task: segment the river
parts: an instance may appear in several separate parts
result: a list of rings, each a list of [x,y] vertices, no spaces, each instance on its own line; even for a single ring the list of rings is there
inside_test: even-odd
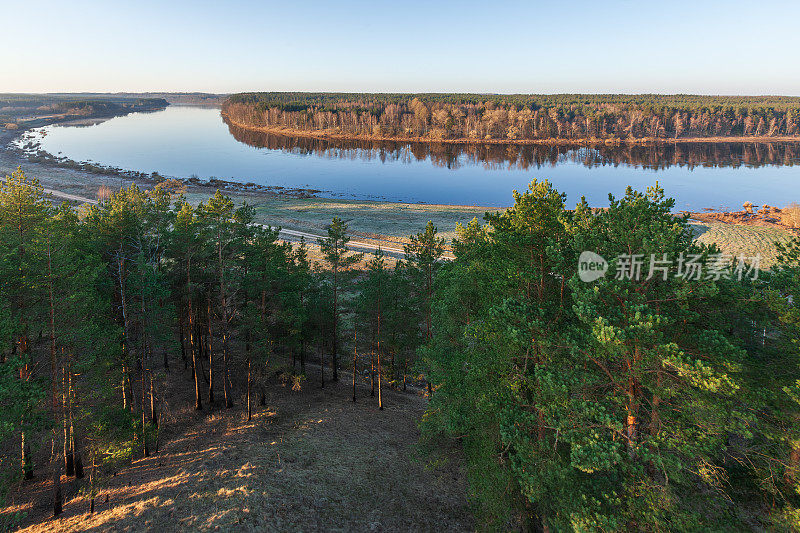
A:
[[[320,196],[345,198],[503,207],[512,203],[511,190],[523,190],[532,179],[548,179],[567,196],[570,207],[584,195],[592,206],[606,206],[608,194],[623,195],[627,184],[641,190],[658,181],[669,196],[676,198],[676,210],[739,209],[744,202],[782,206],[800,199],[800,144],[768,143],[688,144],[644,147],[574,148],[541,146],[380,143],[294,138],[256,133],[226,125],[217,109],[173,105],[162,111],[130,114],[88,126],[53,125],[26,132],[18,142],[25,144],[33,141],[43,150],[69,159],[180,178],[216,178],[244,183],[318,190]]]

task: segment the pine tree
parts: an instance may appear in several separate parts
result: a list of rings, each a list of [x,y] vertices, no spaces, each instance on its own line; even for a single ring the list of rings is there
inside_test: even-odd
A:
[[[230,199],[217,190],[214,196],[198,207],[198,217],[204,222],[208,237],[214,241],[215,278],[216,290],[215,306],[211,306],[211,294],[208,295],[208,307],[209,339],[211,335],[212,312],[216,306],[216,313],[222,338],[223,374],[222,378],[225,407],[229,408],[233,406],[229,365],[230,352],[229,348],[230,332],[230,322],[235,314],[232,298],[233,289],[228,278],[231,274],[231,255],[235,249],[234,243],[235,235],[234,204]]]
[[[347,235],[348,226],[338,217],[334,217],[327,231],[327,237],[318,240],[323,255],[331,270],[332,306],[332,324],[331,333],[333,381],[338,381],[338,364],[340,308],[340,298],[344,288],[352,274],[349,269],[362,260],[363,254],[348,254],[347,245],[350,239]]]
[[[445,240],[437,236],[437,229],[430,220],[423,231],[410,237],[410,243],[404,246],[405,257],[413,282],[414,290],[419,301],[418,306],[422,314],[421,320],[423,324],[423,342],[429,342],[432,337],[432,319],[431,302],[433,297],[435,276],[438,269],[439,263],[444,251]],[[428,378],[427,383],[429,396],[432,392],[432,384]]]
[[[194,210],[191,205],[181,199],[176,206],[176,217],[169,245],[168,254],[175,264],[171,273],[173,280],[173,285],[179,305],[178,314],[186,318],[180,322],[185,322],[186,336],[181,328],[179,335],[183,340],[188,346],[194,388],[195,410],[202,410],[202,399],[200,385],[201,376],[200,357],[200,341],[198,337],[198,321],[199,311],[197,307],[198,297],[198,289],[193,279],[197,279],[196,266],[198,251],[200,245],[199,232]]]
[[[8,299],[6,326],[12,328],[13,342],[12,353],[16,356],[11,364],[17,367],[22,390],[31,392],[21,395],[21,399],[30,399],[35,390],[30,382],[33,362],[30,335],[45,314],[42,308],[35,303],[45,301],[46,293],[41,274],[44,270],[43,252],[45,227],[50,213],[50,204],[44,199],[43,191],[37,180],[26,177],[19,167],[0,184],[0,241],[4,250],[3,267],[5,274],[4,292]],[[21,463],[24,479],[32,479],[34,471],[30,451],[30,439],[26,439],[26,429],[30,428],[31,405],[26,402],[19,422],[21,445]]]
[[[771,481],[760,473],[778,465],[752,452],[751,445],[771,450],[780,423],[757,423],[749,413],[765,409],[764,398],[740,392],[745,382],[764,393],[769,390],[742,370],[759,366],[769,352],[748,349],[743,340],[754,336],[750,325],[769,318],[750,303],[753,291],[735,280],[678,277],[675,265],[665,276],[615,276],[625,268],[625,257],[695,257],[703,265],[714,250],[695,245],[686,221],[671,214],[673,204],[657,186],[643,194],[629,190],[621,200],[612,200],[609,209],[593,213],[583,201],[574,212],[563,211],[563,198],[547,183],[533,183],[528,193],[515,196],[515,206],[498,215],[488,216],[489,232],[474,223],[460,230],[453,247],[457,259],[441,268],[434,300],[434,337],[421,352],[438,387],[423,425],[427,435],[445,429],[463,440],[480,520],[497,526],[515,518],[524,527],[540,529],[658,529],[737,528],[743,525],[732,511],[725,481],[738,472],[725,459],[730,452],[752,466],[746,475],[765,488]],[[580,280],[576,273],[577,253],[586,249],[612,259],[609,275],[590,284]]]
[[[247,386],[248,420],[252,416],[251,397],[253,381],[253,362],[255,359],[258,376],[263,376],[265,367],[269,360],[273,342],[281,328],[276,325],[281,319],[283,288],[288,282],[291,255],[287,247],[278,243],[279,229],[259,227],[243,224],[240,229],[240,247],[243,259],[240,279],[243,308],[239,325],[245,330],[244,337],[247,369]],[[261,393],[261,405],[265,403],[263,379],[259,379],[259,389]]]
[[[379,247],[366,264],[367,270],[358,287],[358,299],[356,303],[356,309],[360,322],[365,326],[369,336],[371,345],[370,350],[371,354],[370,361],[371,396],[375,396],[377,387],[378,408],[383,410],[382,387],[382,353],[381,344],[384,334],[382,327],[384,320],[385,300],[387,296],[386,292],[390,287],[389,279],[384,252]]]

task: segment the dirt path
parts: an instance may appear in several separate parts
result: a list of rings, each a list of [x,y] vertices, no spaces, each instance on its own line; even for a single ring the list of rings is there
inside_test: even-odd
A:
[[[94,205],[98,203],[97,200],[92,199],[82,196],[68,193],[49,188],[43,187],[42,189],[45,194],[51,196],[80,203],[86,203]],[[0,179],[0,183],[4,183],[4,179]]]
[[[424,459],[417,456],[418,423],[426,401],[416,396],[387,390],[385,411],[379,411],[365,389],[359,389],[360,400],[355,404],[350,400],[351,390],[347,383],[327,384],[324,390],[307,381],[299,392],[274,380],[268,387],[267,407],[259,407],[252,423],[245,422],[241,399],[233,410],[217,410],[210,414],[183,410],[178,416],[185,426],[153,456],[139,460],[107,478],[96,513],[87,515],[88,502],[69,485],[64,515],[57,520],[40,518],[47,515],[47,506],[26,508],[30,515],[25,531],[74,531],[197,530],[296,531],[323,530],[346,531],[464,531],[474,529],[467,507],[463,477],[456,464],[434,471],[426,467]],[[39,498],[46,501],[46,482],[42,482]]]
[[[82,203],[86,203],[94,205],[99,202],[96,200],[73,194],[63,192],[48,188],[43,188],[44,193],[48,195],[73,201]]]
[[[354,250],[368,251],[372,252],[380,248],[387,253],[401,256],[405,255],[404,249],[400,248],[373,243],[354,241],[351,240],[348,244],[348,248]],[[281,229],[280,236],[285,240],[291,242],[298,241],[301,237],[306,239],[310,244],[315,244],[319,238],[325,237],[319,234],[287,229]],[[50,188],[43,188],[44,193],[51,196],[81,203],[96,205],[99,201],[87,197],[68,193]]]
[[[367,251],[372,252],[379,248],[385,253],[398,256],[405,256],[404,249],[385,245],[351,240],[348,244],[346,248],[357,251]],[[281,229],[280,236],[285,240],[292,241],[296,241],[303,237],[311,244],[315,244],[318,238],[324,238],[324,235],[286,229]]]

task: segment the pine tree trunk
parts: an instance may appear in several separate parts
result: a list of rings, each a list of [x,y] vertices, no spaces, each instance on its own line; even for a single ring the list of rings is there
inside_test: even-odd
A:
[[[202,404],[199,377],[198,354],[198,348],[196,338],[195,317],[192,304],[190,271],[190,263],[187,261],[187,284],[188,300],[189,338],[195,393],[195,410],[202,410]]]
[[[375,353],[373,349],[370,354],[370,381],[371,389],[370,396],[375,398]]]
[[[25,433],[25,417],[23,412],[21,423],[21,464],[24,480],[30,480],[34,478],[33,467],[31,456],[30,445]],[[24,251],[24,227],[22,217],[17,219],[17,227],[19,234],[19,242],[18,253],[19,259],[18,280],[24,279],[23,263]],[[24,333],[18,336],[16,342],[12,348],[12,354],[16,356],[18,346],[20,355],[26,355],[28,350],[27,333],[27,325],[24,323]],[[29,381],[31,375],[29,366],[26,362],[20,370],[20,380],[25,382]],[[18,310],[22,310],[24,306],[24,300],[21,299],[16,304]]]
[[[333,299],[333,324],[332,333],[333,331],[332,340],[332,361],[331,361],[333,373],[332,379],[334,382],[338,381],[338,319],[339,315],[338,308],[338,276],[337,269],[334,267]]]
[[[183,311],[182,306],[178,308],[179,328],[179,338],[181,353],[181,357],[184,364],[184,370],[188,369],[188,360],[186,352],[185,331],[185,320]]]
[[[72,441],[71,445],[73,456],[74,471],[76,479],[84,479],[84,470],[82,460],[82,440],[77,431],[76,425],[74,421],[74,412],[78,402],[74,385],[74,375],[72,371],[72,367],[70,364],[69,377],[69,381],[70,397],[71,401],[69,407],[69,416],[70,430]]]
[[[250,345],[248,341],[247,348],[247,412],[247,420],[251,421],[252,417],[251,394],[252,373],[251,366],[250,349]]]
[[[159,450],[160,440],[161,427],[160,418],[160,414],[159,414],[157,419],[153,420],[156,428],[156,437],[155,442],[154,453],[158,454]]]
[[[196,315],[197,326],[196,327],[196,334],[195,336],[198,348],[198,362],[200,370],[200,375],[204,383],[207,385],[209,380],[204,367],[205,362],[208,358],[207,351],[207,341],[205,332],[205,328],[201,323],[201,317],[199,309]]]
[[[225,406],[227,408],[233,407],[232,390],[231,392],[232,387],[229,374],[228,361],[228,336],[225,327],[223,330],[223,387]]]
[[[380,344],[381,334],[381,302],[379,298],[377,306],[377,329],[376,333],[377,347],[377,357],[378,401],[379,410],[383,410],[382,397],[382,379],[381,356],[381,348]]]
[[[221,233],[218,233],[218,270],[219,280],[220,302],[222,316],[221,317],[223,364],[223,390],[225,407],[229,408],[233,406],[228,364],[228,319],[227,298],[224,277]]]
[[[321,388],[325,388],[325,379],[324,370],[325,366],[324,351],[324,341],[321,340],[320,345],[320,370],[321,384]]]
[[[356,403],[356,384],[357,362],[357,333],[354,332],[354,346],[353,365],[352,374],[353,402]]]
[[[143,367],[141,374],[141,422],[142,426],[141,431],[143,457],[149,457],[150,454],[148,444],[147,438],[146,403],[147,399],[146,390],[146,377],[147,371],[144,366],[144,361],[142,361]]]
[[[51,414],[53,421],[51,452],[53,499],[53,516],[61,515],[62,509],[61,470],[61,459],[57,453],[58,425],[58,396],[57,385],[59,376],[56,353],[55,320],[55,309],[51,251],[51,245],[48,238],[47,249],[48,287],[49,297],[49,322],[50,344],[50,370],[51,388],[50,392],[51,408]]]
[[[130,372],[128,366],[128,348],[129,330],[124,273],[124,260],[122,257],[122,245],[120,245],[117,259],[119,280],[121,307],[123,318],[122,352],[123,364],[123,407],[133,411],[133,397],[131,387]]]
[[[68,373],[66,365],[62,365],[62,420],[64,440],[63,441],[63,459],[65,467],[65,475],[69,477],[74,476],[74,459],[72,445],[73,440],[70,433],[71,427],[69,423],[69,397]]]
[[[128,401],[128,406],[130,411],[133,412],[136,410],[135,399],[133,385],[133,379],[131,373],[130,367],[126,367],[126,373],[125,375],[127,391]]]
[[[140,373],[140,398],[142,451],[144,457],[149,457],[150,453],[147,436],[147,392],[149,388],[147,385],[147,376],[149,371],[147,367],[147,362],[145,358],[147,352],[146,339],[143,331],[139,357]],[[142,299],[142,314],[144,317],[145,311],[144,302]]]
[[[381,358],[380,343],[380,339],[378,336],[377,364],[377,370],[378,392],[378,402],[379,410],[383,410],[382,395],[382,377]]]
[[[140,399],[142,431],[142,436],[143,456],[148,457],[150,453],[147,436],[147,409],[146,407],[148,402],[147,395],[149,388],[147,385],[149,370],[149,362],[146,358],[149,350],[149,344],[147,336],[148,326],[146,319],[146,307],[144,294],[141,295],[141,337],[139,362],[141,374],[141,394]]]
[[[207,335],[206,342],[209,365],[209,381],[208,398],[209,404],[213,404],[214,400],[213,375],[213,357],[212,336],[211,313],[211,308],[210,295],[207,301]]]
[[[31,480],[34,478],[33,465],[31,457],[30,445],[26,438],[24,429],[21,433],[21,464],[24,480]]]
[[[426,272],[427,270],[426,287],[426,339],[429,343],[432,337],[431,314],[432,284],[432,265],[427,265]],[[426,381],[428,395],[429,399],[432,395],[432,385],[426,374]]]
[[[156,408],[156,399],[154,387],[154,382],[152,370],[149,372],[150,382],[150,412],[151,422],[156,429],[158,429],[158,420]]]
[[[128,410],[129,402],[127,393],[127,389],[126,368],[123,364],[122,373],[122,378],[121,383],[123,406],[123,410]]]
[[[375,398],[375,354],[376,332],[373,327],[372,333],[372,337],[370,357],[370,373],[371,391],[370,396]]]
[[[96,460],[96,452],[92,450],[92,463],[90,473],[90,482],[89,480],[90,488],[90,506],[89,513],[93,514],[95,507],[95,482]]]

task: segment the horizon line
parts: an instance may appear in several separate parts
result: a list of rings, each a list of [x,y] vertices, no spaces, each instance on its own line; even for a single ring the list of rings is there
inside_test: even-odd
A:
[[[70,91],[12,91],[0,90],[0,95],[57,95],[61,94],[92,95],[153,94],[196,94],[220,96],[248,93],[293,93],[316,94],[401,94],[418,95],[441,94],[461,94],[495,96],[539,95],[546,96],[560,95],[591,96],[620,95],[629,96],[698,96],[721,97],[777,97],[800,98],[800,94],[760,93],[723,93],[701,92],[667,92],[663,93],[655,92],[502,92],[472,91],[405,91],[329,90],[269,90],[265,89],[257,90],[242,90],[226,92],[220,92],[197,90],[157,90],[124,90],[104,91],[92,90]]]

